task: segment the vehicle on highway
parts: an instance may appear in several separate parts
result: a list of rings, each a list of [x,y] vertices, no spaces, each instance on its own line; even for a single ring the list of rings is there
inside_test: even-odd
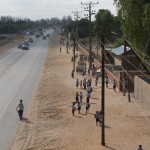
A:
[[[37,33],[35,37],[38,38],[39,38],[39,35]]]
[[[27,45],[22,45],[22,50],[29,50],[29,46]]]
[[[27,45],[29,48],[29,42],[27,41],[25,41],[24,40],[23,45]]]
[[[50,34],[47,34],[47,37],[50,37]]]
[[[23,48],[22,47],[22,43],[19,43],[18,46],[19,49]]]
[[[46,40],[46,36],[44,34],[43,39],[44,40]]]
[[[33,42],[33,38],[29,38],[28,42]]]

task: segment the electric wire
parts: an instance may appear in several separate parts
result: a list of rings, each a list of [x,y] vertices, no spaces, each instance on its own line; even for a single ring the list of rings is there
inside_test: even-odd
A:
[[[149,79],[150,79],[150,77],[143,72],[132,63],[123,56],[121,54],[121,57],[131,64],[134,68],[138,70],[138,71]],[[114,58],[113,54],[110,52],[108,53]]]
[[[148,121],[150,122],[150,120],[142,109],[135,100],[136,99],[133,99],[135,103],[140,110]],[[129,92],[125,87],[121,80],[119,78],[119,80],[122,85],[126,90],[129,95],[130,93]],[[103,51],[103,55],[104,54],[106,59],[109,61],[107,56],[106,55]],[[114,70],[113,66],[112,69]],[[104,45],[102,42],[101,43]],[[110,63],[111,62],[109,62],[109,63]],[[117,78],[118,80],[118,77]]]

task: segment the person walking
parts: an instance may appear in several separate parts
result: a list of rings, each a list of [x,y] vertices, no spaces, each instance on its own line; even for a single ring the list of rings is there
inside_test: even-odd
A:
[[[80,102],[79,101],[79,94],[80,93],[76,92],[76,103]]]
[[[97,118],[98,116],[98,121],[101,127],[102,123],[102,111],[100,111],[99,110],[98,114]]]
[[[142,145],[139,145],[137,149],[135,150],[144,150],[142,147]]]
[[[78,78],[76,81],[76,86],[78,89],[79,82]]]
[[[17,107],[16,109],[19,115],[20,120],[22,120],[23,113],[24,109],[24,105],[22,100],[20,100],[20,102]]]
[[[78,109],[78,113],[80,114],[81,108],[81,103],[79,101],[77,105]]]
[[[109,80],[107,75],[105,79],[106,87],[107,88],[108,88],[108,84]]]
[[[84,90],[86,90],[86,78],[85,80],[84,78],[83,83]]]
[[[80,95],[80,103],[82,103],[83,95],[81,91],[79,97]]]
[[[80,80],[80,88],[82,88],[82,80]]]
[[[128,81],[129,80],[125,79],[125,91],[129,92],[128,91]]]
[[[88,113],[90,106],[90,104],[87,100],[86,105],[86,115]]]
[[[114,78],[113,84],[113,88],[116,93],[116,86],[117,84],[115,79]]]
[[[96,121],[96,126],[97,126],[99,121],[98,116],[98,112],[97,110],[94,116]]]
[[[73,102],[72,105],[72,113],[74,117],[74,112],[76,111],[76,107],[75,106],[76,102]]]

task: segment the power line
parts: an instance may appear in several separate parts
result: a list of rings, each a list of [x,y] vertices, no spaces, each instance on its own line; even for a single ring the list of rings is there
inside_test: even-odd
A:
[[[87,17],[89,17],[89,68],[88,72],[89,72],[92,66],[92,43],[91,28],[91,15],[94,15],[95,13],[95,11],[91,10],[92,6],[95,6],[93,5],[98,4],[98,2],[96,3],[88,2],[90,3],[82,3],[81,1],[81,5],[85,5],[88,6],[84,8],[85,11],[89,11],[87,12],[89,13]]]
[[[137,106],[144,115],[148,122],[150,122],[150,120],[141,108],[134,99],[134,103],[135,102]],[[105,56],[105,57],[109,62],[111,64],[108,58],[105,53],[106,52],[103,52]],[[124,87],[124,85],[120,79],[118,78],[117,78],[121,83],[123,85]],[[111,65],[113,71],[115,72],[113,66]],[[127,91],[129,94],[128,90]]]

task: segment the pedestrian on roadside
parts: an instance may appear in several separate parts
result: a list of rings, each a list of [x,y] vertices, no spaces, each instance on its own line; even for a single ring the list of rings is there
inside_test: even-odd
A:
[[[82,80],[80,80],[80,88],[82,88]]]
[[[90,107],[90,103],[88,102],[86,102],[86,115],[88,112]]]
[[[137,149],[135,150],[144,150],[142,147],[142,145],[139,145]]]
[[[79,94],[80,93],[76,92],[76,103],[80,102],[79,101]]]
[[[113,88],[116,93],[116,86],[117,84],[115,79],[114,78],[113,84]]]
[[[87,92],[87,96],[89,99],[91,95],[90,92]]]
[[[76,81],[76,86],[78,89],[79,82],[78,78]]]
[[[92,79],[90,77],[89,82],[89,86],[93,85],[92,84]]]
[[[84,90],[86,90],[86,78],[85,80],[84,78],[83,83]]]
[[[61,51],[61,46],[60,48],[60,53]]]
[[[96,120],[96,126],[97,126],[99,121],[98,116],[98,112],[97,110],[94,116]]]
[[[101,127],[102,123],[102,111],[99,111],[98,114],[98,121]]]
[[[128,81],[129,80],[125,79],[125,90],[128,91]]]
[[[74,113],[76,110],[75,104],[77,103],[73,102],[72,105],[72,113],[74,117]]]
[[[107,75],[105,79],[106,87],[107,88],[108,88],[108,84],[109,80]]]
[[[77,105],[78,109],[78,113],[80,114],[81,108],[81,103],[79,101]]]
[[[79,97],[80,95],[80,103],[82,103],[83,95],[81,91]]]
[[[24,109],[24,105],[22,100],[20,100],[20,102],[17,107],[16,109],[19,115],[20,120],[22,120],[23,113]]]

